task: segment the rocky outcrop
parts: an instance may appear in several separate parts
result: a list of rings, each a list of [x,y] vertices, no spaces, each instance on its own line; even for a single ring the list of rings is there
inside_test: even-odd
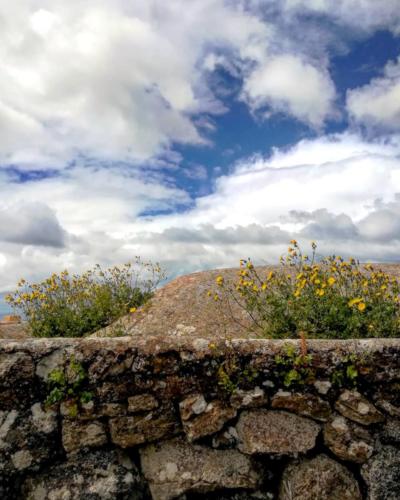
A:
[[[310,341],[307,346],[310,359],[307,381],[294,376],[295,383],[289,384],[284,370],[294,370],[285,342],[240,340],[212,343],[205,339],[175,340],[150,337],[144,340],[125,338],[73,340],[58,339],[0,343],[0,498],[6,500],[110,499],[203,500],[290,500],[361,499],[361,491],[366,499],[399,499],[400,385],[400,340],[352,341]],[[356,382],[345,377],[350,358]],[[286,356],[284,366],[276,361]],[[298,351],[301,346],[291,341]]]

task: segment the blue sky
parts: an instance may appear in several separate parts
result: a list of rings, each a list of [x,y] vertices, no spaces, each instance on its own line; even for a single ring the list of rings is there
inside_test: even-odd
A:
[[[276,262],[293,236],[304,244],[315,238],[321,251],[355,255],[364,260],[400,261],[400,11],[397,0],[154,0],[140,0],[130,3],[120,0],[21,0],[0,8],[0,293],[11,290],[21,275],[33,281],[68,267],[77,273],[99,262],[104,265],[126,262],[136,255],[162,263],[170,276],[208,268],[234,266],[241,257],[252,256],[256,262]],[[0,299],[0,314],[5,310]]]

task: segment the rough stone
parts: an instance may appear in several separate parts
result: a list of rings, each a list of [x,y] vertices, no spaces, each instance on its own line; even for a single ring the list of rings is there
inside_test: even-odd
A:
[[[385,419],[381,412],[363,396],[357,391],[344,390],[336,402],[335,407],[342,415],[354,421],[363,425],[368,425],[383,422]]]
[[[263,389],[259,387],[256,387],[252,390],[247,391],[239,389],[234,392],[230,399],[230,404],[235,408],[254,408],[266,406],[268,403],[268,397]]]
[[[156,441],[160,439],[171,437],[179,431],[178,423],[174,415],[165,412],[160,416],[154,416],[151,412],[145,415],[138,415],[114,418],[110,419],[110,429],[112,442],[124,448],[131,447],[148,442]]]
[[[127,456],[115,451],[107,451],[99,450],[88,453],[75,455],[66,462],[53,466],[44,473],[36,474],[25,481],[22,489],[24,500],[104,500],[144,500],[148,498],[144,482],[136,467]]]
[[[297,463],[290,464],[286,469],[283,474],[280,487],[279,500],[361,500],[362,498],[359,486],[357,482],[350,472],[342,465],[331,459],[325,455],[319,455],[312,459],[304,459]]]
[[[320,394],[324,395],[328,394],[328,393],[332,386],[332,383],[328,380],[316,380],[313,385]]]
[[[11,386],[22,379],[29,379],[33,377],[34,373],[34,364],[32,359],[28,354],[21,352],[14,353],[0,354],[0,384],[3,386]]]
[[[209,403],[203,413],[189,420],[183,421],[183,428],[189,441],[192,442],[202,437],[213,434],[221,430],[225,423],[237,416],[237,410],[229,406],[218,400],[216,400]]]
[[[323,434],[325,443],[332,452],[341,459],[358,463],[364,463],[372,454],[374,450],[373,439],[369,432],[364,428],[348,420],[341,416],[335,416],[332,420],[325,425]]]
[[[400,497],[400,450],[392,446],[385,446],[365,464],[362,467],[361,472],[362,476],[366,483],[368,488],[368,500],[398,500]]]
[[[148,411],[154,409],[158,407],[158,401],[153,395],[149,394],[142,394],[138,395],[132,396],[128,398],[128,411],[131,413],[135,413],[144,411]]]
[[[196,415],[198,415],[202,413],[206,410],[207,406],[207,402],[202,394],[195,394],[186,398],[182,401],[179,404],[181,419],[185,421]]]
[[[396,419],[389,418],[377,434],[381,442],[389,444],[392,443],[396,444],[400,444],[400,421]]]
[[[64,448],[67,453],[72,453],[84,448],[98,447],[107,444],[107,438],[104,425],[100,422],[92,421],[87,422],[74,419],[64,419],[62,426],[62,443]]]
[[[222,489],[238,489],[242,488],[255,489],[258,485],[261,479],[251,460],[236,450],[213,450],[203,446],[190,444],[178,438],[158,445],[152,445],[140,450],[142,468],[144,475],[149,482],[153,500],[170,500],[184,493],[207,493]]]
[[[225,449],[234,447],[237,443],[238,439],[238,435],[235,427],[230,426],[225,430],[221,431],[213,437],[212,444],[213,448],[220,448]]]
[[[331,413],[331,409],[329,403],[314,395],[305,393],[304,394],[298,393],[294,393],[283,391],[279,391],[272,397],[271,404],[272,408],[282,409],[293,412],[300,415],[310,417],[323,422],[327,421]]]
[[[236,427],[239,439],[239,449],[245,454],[266,453],[288,455],[292,455],[304,452],[314,448],[317,437],[320,431],[320,426],[316,423],[306,418],[282,411],[262,410],[245,411],[241,414]]]
[[[10,411],[0,412],[0,473],[7,473],[11,474],[16,470],[24,470],[28,468],[34,469],[51,459],[57,456],[57,449],[58,443],[56,438],[57,426],[55,412],[44,412],[39,405],[35,405],[30,409],[24,412]],[[38,419],[39,411],[43,416],[43,421],[39,423]]]
[[[38,363],[36,367],[36,373],[39,378],[46,380],[51,372],[56,369],[60,369],[64,366],[67,355],[66,351],[63,349],[56,349],[55,351],[41,359]]]

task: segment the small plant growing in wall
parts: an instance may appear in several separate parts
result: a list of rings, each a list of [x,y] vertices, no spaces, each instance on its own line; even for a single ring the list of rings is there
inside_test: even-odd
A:
[[[93,393],[87,390],[87,385],[88,379],[86,371],[83,366],[72,357],[65,368],[57,368],[50,372],[47,380],[48,388],[48,394],[44,404],[48,407],[63,403],[68,403],[70,416],[76,416],[78,412],[78,408],[80,404],[85,404],[91,401],[93,397]]]
[[[315,380],[316,374],[313,365],[313,358],[311,354],[307,354],[303,352],[297,352],[296,347],[291,344],[285,344],[283,348],[282,354],[276,355],[275,358],[276,369],[275,374],[282,385],[288,388],[295,386],[300,386],[312,384]]]

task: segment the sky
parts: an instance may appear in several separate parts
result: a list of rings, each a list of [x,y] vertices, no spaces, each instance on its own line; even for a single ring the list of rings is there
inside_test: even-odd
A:
[[[105,266],[127,262],[135,256],[162,264],[170,277],[205,269],[236,266],[240,258],[251,257],[256,263],[276,263],[293,237],[306,247],[314,239],[321,254],[335,253],[371,261],[400,262],[400,0],[167,0],[18,0],[0,4],[0,294],[14,289],[21,276],[33,282],[66,268],[79,273],[98,263]],[[0,299],[0,312],[6,309]]]

